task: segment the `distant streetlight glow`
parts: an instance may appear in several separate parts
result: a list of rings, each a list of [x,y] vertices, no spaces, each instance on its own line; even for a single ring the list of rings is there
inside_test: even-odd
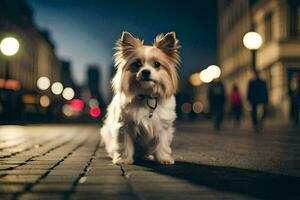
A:
[[[243,43],[246,48],[250,50],[256,50],[260,48],[262,44],[262,37],[256,32],[249,32],[245,34],[243,38]]]
[[[45,77],[40,77],[37,81],[37,87],[41,90],[47,90],[50,86],[50,82],[49,78]]]
[[[200,80],[199,73],[195,73],[193,74],[189,77],[189,81],[191,85],[196,86],[197,86],[201,85],[202,81]]]
[[[203,112],[203,105],[200,101],[196,101],[193,105],[192,108],[195,113],[198,114],[202,112]]]
[[[51,92],[52,90],[53,94],[57,95],[61,94],[63,90],[63,86],[62,83],[58,82],[54,82],[56,83],[53,83],[51,87]]]
[[[15,55],[18,51],[19,49],[19,45],[20,47],[18,40],[15,38],[11,37],[7,37],[3,39],[0,44],[0,49],[3,54],[7,56],[11,56]]]
[[[99,105],[99,103],[97,99],[96,99],[93,98],[89,100],[89,106],[92,108],[100,106]]]
[[[43,107],[48,107],[50,104],[50,100],[48,96],[44,95],[40,97],[40,105]]]
[[[190,103],[186,102],[182,104],[181,107],[181,111],[186,114],[190,113],[192,109],[192,107]]]
[[[207,69],[210,77],[211,75],[212,79],[216,79],[220,77],[221,73],[221,69],[217,66],[215,65],[211,65],[211,67],[210,65]]]
[[[69,105],[72,107],[74,111],[81,111],[83,110],[85,105],[83,100],[79,99],[72,99],[74,100],[70,101]]]
[[[64,99],[69,100],[73,99],[75,95],[75,93],[73,89],[69,87],[66,87],[63,91],[62,95]]]
[[[219,78],[221,74],[221,70],[218,66],[214,65],[210,65],[210,66],[200,72],[199,77],[201,81],[205,83],[209,83],[215,79]]]
[[[62,111],[65,116],[70,117],[74,114],[74,110],[73,109],[70,105],[66,104],[62,107]]]
[[[93,107],[95,108],[90,108],[90,115],[94,118],[96,118],[100,116],[101,114],[101,109],[98,107]]]
[[[205,83],[208,83],[212,81],[213,79],[214,78],[210,75],[208,70],[206,69],[205,69],[201,71],[199,77],[200,75],[200,80]]]

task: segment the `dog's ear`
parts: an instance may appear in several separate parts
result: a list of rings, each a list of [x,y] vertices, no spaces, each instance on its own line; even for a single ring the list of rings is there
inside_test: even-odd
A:
[[[176,37],[176,36],[175,32],[170,32],[164,35],[163,34],[159,35],[155,38],[154,45],[155,46],[160,49],[169,56],[173,57],[175,53],[176,54],[179,52],[177,52],[180,47],[179,42]]]
[[[139,40],[141,39],[136,38],[133,36],[128,32],[124,31],[122,34],[121,38],[117,40],[115,49],[116,49],[117,52],[116,53],[117,56],[121,56],[126,59],[130,54],[131,53],[137,48],[142,46],[143,45],[143,41]]]

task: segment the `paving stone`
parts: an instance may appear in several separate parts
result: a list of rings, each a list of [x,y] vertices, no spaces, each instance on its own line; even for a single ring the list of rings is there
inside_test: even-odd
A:
[[[212,133],[208,126],[193,124],[180,125],[175,137],[173,150],[176,161],[175,165],[165,166],[154,163],[142,162],[138,161],[133,165],[125,165],[121,167],[113,164],[103,148],[95,149],[99,140],[98,127],[90,126],[30,126],[22,127],[26,133],[26,140],[18,140],[19,144],[14,147],[5,145],[5,137],[0,145],[8,151],[0,150],[0,199],[12,199],[12,194],[19,195],[17,199],[128,199],[182,199],[186,200],[201,199],[270,199],[284,197],[285,193],[289,194],[290,199],[297,199],[297,192],[295,188],[300,188],[299,160],[300,156],[300,138],[298,131],[286,129],[284,134],[279,130],[275,129],[260,135],[254,135],[250,130],[243,130],[234,132],[230,129],[225,129],[219,134]],[[273,180],[289,187],[282,187],[282,192],[276,188],[274,183],[268,180]],[[6,158],[1,158],[1,155],[10,155],[9,152],[19,152]],[[246,184],[253,184],[254,192]],[[12,144],[16,144],[13,138],[8,137]],[[259,189],[256,184],[266,183]],[[39,137],[42,131],[44,137]]]
[[[126,179],[124,177],[120,176],[87,176],[87,178],[85,182],[83,183],[86,184],[102,184],[100,185],[105,184],[126,184]]]
[[[40,183],[40,184],[33,186],[34,187],[30,190],[33,192],[47,192],[45,193],[54,192],[69,192],[71,190],[72,186],[72,184],[64,184],[60,183],[50,184]]]
[[[111,194],[109,195],[116,194],[129,194],[130,192],[130,191],[129,187],[125,184],[119,185],[110,184],[107,184],[103,185],[79,185],[76,189],[77,192],[93,193],[106,194]]]
[[[93,194],[81,192],[77,192],[73,194],[70,199],[73,200],[100,200],[98,199],[105,200],[134,200],[139,198],[134,197],[136,196],[125,194],[116,195],[100,194]]]
[[[0,178],[0,184],[5,183],[33,183],[37,181],[40,177],[39,175],[7,175],[5,176]]]
[[[12,200],[14,196],[13,194],[0,194],[0,199],[3,200]]]
[[[22,195],[17,199],[22,200],[65,200],[66,195],[62,193],[56,193],[50,192],[52,193],[48,192],[50,193],[27,193]]]
[[[0,191],[1,195],[3,193],[17,193],[21,192],[25,189],[26,185],[24,184],[8,184],[4,183],[3,185],[1,182],[0,187]]]
[[[33,169],[35,170],[29,169],[22,169],[16,168],[18,169],[10,170],[6,170],[2,172],[0,172],[0,177],[2,173],[6,174],[15,175],[40,175],[44,174],[49,170],[43,170],[37,169],[39,170]]]
[[[46,176],[43,180],[42,178],[41,183],[73,183],[77,178],[77,176],[64,176],[56,175],[58,176],[53,175],[50,175]]]

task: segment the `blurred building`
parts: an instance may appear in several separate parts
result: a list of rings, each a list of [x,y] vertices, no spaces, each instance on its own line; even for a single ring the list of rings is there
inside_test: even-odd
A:
[[[253,76],[251,65],[251,52],[243,46],[243,36],[249,31],[257,31],[262,37],[263,43],[256,55],[256,66],[262,78],[266,80],[269,88],[270,104],[275,115],[280,116],[288,117],[289,109],[289,98],[290,81],[293,74],[300,72],[300,0],[295,0],[218,0],[218,58],[219,64],[222,68],[222,78],[229,92],[234,83],[238,84],[244,97],[246,97],[248,82]]]
[[[1,81],[0,87],[2,95],[1,100],[8,96],[2,93],[9,92],[13,94],[11,101],[17,99],[16,95],[22,99],[23,107],[25,112],[38,112],[39,106],[39,92],[36,85],[37,79],[42,76],[45,76],[49,78],[51,82],[60,81],[61,79],[61,64],[55,53],[55,47],[49,36],[48,31],[40,31],[36,26],[33,19],[33,12],[24,0],[2,0],[0,3],[0,40],[6,37],[11,36],[15,37],[20,42],[20,48],[17,54],[10,57],[6,57],[0,53],[0,83]],[[21,113],[20,107],[12,105],[11,112]],[[8,82],[6,79],[8,77],[14,83],[15,87],[11,87],[7,88]],[[21,106],[19,101],[18,105]]]
[[[89,107],[91,110],[93,106],[94,107],[98,107],[99,108],[101,113],[98,117],[103,117],[106,110],[106,105],[103,99],[103,96],[100,88],[101,80],[101,72],[98,65],[89,65],[87,70],[86,83],[86,84],[81,87],[81,96],[86,103]]]

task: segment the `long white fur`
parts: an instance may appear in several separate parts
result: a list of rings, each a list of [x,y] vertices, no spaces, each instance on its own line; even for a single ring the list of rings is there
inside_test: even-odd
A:
[[[174,161],[171,155],[172,152],[170,147],[173,137],[174,130],[173,123],[176,118],[175,108],[176,104],[174,95],[158,99],[158,104],[153,113],[153,117],[149,118],[149,108],[147,105],[147,99],[142,99],[138,97],[130,97],[116,88],[114,97],[107,110],[107,116],[101,131],[102,141],[105,145],[106,150],[115,164],[130,164],[134,162],[135,145],[138,145],[143,147],[145,151],[144,156],[150,159],[154,159],[158,162],[164,164],[173,164]],[[119,68],[114,78],[113,84],[121,84],[123,70]],[[118,60],[119,64],[127,60]],[[148,52],[146,49],[145,51],[146,55]]]

